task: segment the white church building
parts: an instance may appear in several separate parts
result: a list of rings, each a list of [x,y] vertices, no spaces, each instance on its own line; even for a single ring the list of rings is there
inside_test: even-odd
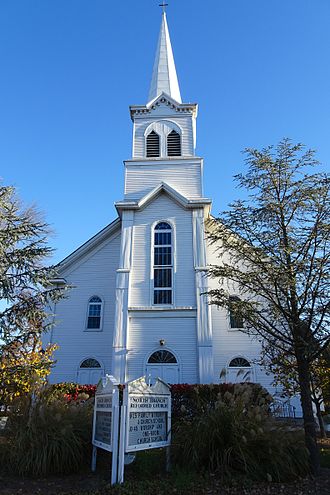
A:
[[[59,264],[59,277],[71,286],[67,297],[56,304],[56,324],[47,338],[60,346],[55,355],[56,363],[51,376],[51,382],[71,381],[88,384],[95,383],[107,372],[123,383],[147,374],[171,383],[213,383],[242,381],[242,374],[251,381],[260,383],[272,392],[271,379],[255,362],[261,345],[239,330],[243,323],[225,310],[209,304],[205,292],[217,282],[207,279],[207,265],[219,263],[213,248],[207,244],[204,222],[210,214],[211,200],[205,196],[203,188],[203,159],[195,155],[197,104],[182,103],[165,13],[163,15],[147,104],[130,106],[133,129],[132,157],[125,161],[124,199],[115,203],[118,217]]]

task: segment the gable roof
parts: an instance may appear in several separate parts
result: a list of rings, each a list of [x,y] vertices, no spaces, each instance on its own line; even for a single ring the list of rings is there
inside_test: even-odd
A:
[[[180,205],[185,208],[194,208],[198,207],[211,206],[212,200],[208,198],[189,199],[182,195],[177,191],[170,186],[166,182],[162,182],[158,185],[138,201],[121,201],[114,203],[120,216],[122,210],[126,209],[135,210],[143,209],[145,207],[154,199],[163,192],[169,196]]]
[[[167,106],[176,112],[180,112],[189,113],[193,114],[193,116],[197,117],[198,109],[197,103],[179,103],[175,100],[169,95],[164,92],[162,93],[146,104],[148,105],[132,105],[129,107],[130,111],[131,119],[134,120],[134,116],[144,116],[150,114],[162,105]]]
[[[100,231],[65,258],[57,265],[57,271],[60,276],[63,272],[63,271],[68,269],[72,264],[78,261],[93,250],[99,245],[116,232],[120,228],[121,224],[120,218],[116,218],[116,219]]]

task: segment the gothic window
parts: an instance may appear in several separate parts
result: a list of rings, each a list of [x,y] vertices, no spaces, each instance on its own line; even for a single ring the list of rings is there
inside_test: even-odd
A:
[[[177,363],[177,361],[174,355],[170,352],[166,350],[158,350],[151,355],[148,360],[148,364],[166,364]]]
[[[156,304],[172,304],[172,288],[173,268],[172,237],[172,227],[166,222],[160,222],[155,226],[154,233],[154,242],[153,265],[154,286],[153,303]]]
[[[101,298],[97,296],[94,296],[90,298],[88,305],[87,330],[88,329],[99,329],[101,328],[102,306],[102,302]]]
[[[101,366],[99,362],[96,359],[92,358],[87,358],[89,359],[85,359],[80,365],[80,368],[101,368]]]
[[[235,296],[230,296],[229,299],[229,308],[230,324],[230,328],[243,328],[243,319],[241,315],[240,315],[238,311],[237,304],[240,300],[239,297]]]
[[[155,131],[151,131],[147,136],[146,141],[146,156],[149,157],[159,157],[160,155],[160,137]]]
[[[168,134],[167,139],[167,156],[181,156],[181,137],[179,133],[178,133],[174,130],[173,130]]]
[[[251,366],[251,364],[249,362],[249,361],[242,357],[236,357],[230,361],[229,366],[231,368],[250,368]]]

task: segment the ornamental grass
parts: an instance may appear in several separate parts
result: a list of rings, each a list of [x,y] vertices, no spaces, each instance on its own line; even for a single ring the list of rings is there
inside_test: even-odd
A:
[[[50,398],[46,394],[40,396],[32,406],[28,400],[20,400],[15,409],[10,416],[5,441],[1,447],[1,463],[6,471],[20,475],[28,475],[38,477],[51,474],[72,473],[78,471],[84,463],[90,461],[91,449],[91,437],[93,402],[85,399],[89,396],[82,396],[80,400],[70,402],[63,398]]]
[[[261,397],[257,404],[252,400],[253,389],[247,384],[237,384],[232,391],[218,396],[218,400],[213,405],[203,399],[197,400],[196,408],[198,412],[191,417],[183,416],[173,427],[174,464],[191,469],[200,470],[216,473],[227,479],[239,476],[244,476],[252,480],[279,481],[286,481],[293,480],[306,475],[309,469],[308,456],[302,433],[298,431],[290,431],[287,425],[277,423],[269,414],[269,405],[267,400]]]

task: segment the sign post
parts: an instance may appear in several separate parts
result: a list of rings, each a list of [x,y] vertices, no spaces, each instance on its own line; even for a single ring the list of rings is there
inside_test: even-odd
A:
[[[99,383],[96,390],[93,423],[92,444],[93,444],[92,467],[92,471],[96,470],[97,448],[101,448],[112,453],[112,459],[111,482],[114,485],[117,481],[117,469],[118,447],[118,443],[119,403],[119,396],[118,383],[111,375],[106,375],[106,377],[102,378]]]

